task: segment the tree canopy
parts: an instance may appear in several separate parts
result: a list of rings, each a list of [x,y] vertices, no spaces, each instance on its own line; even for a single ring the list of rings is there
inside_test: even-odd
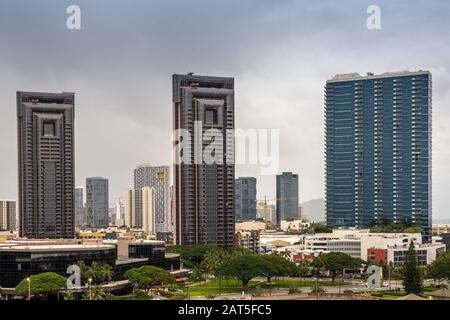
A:
[[[35,275],[29,276],[29,284],[27,278],[23,279],[15,288],[16,292],[21,295],[28,295],[29,285],[30,284],[30,293],[33,294],[44,295],[57,292],[60,290],[65,288],[67,284],[67,279],[60,275],[53,272],[48,272]]]
[[[216,270],[216,275],[222,277],[236,278],[240,280],[244,288],[248,287],[250,280],[258,276],[264,275],[263,271],[267,266],[267,262],[260,257],[262,256],[246,255],[240,255],[226,261]]]
[[[450,279],[450,251],[447,252],[439,256],[430,266],[428,276],[436,280]]]
[[[402,271],[403,277],[403,285],[407,294],[412,293],[417,294],[421,292],[422,286],[422,279],[420,271],[418,264],[418,261],[414,243],[411,241],[410,245],[405,257],[405,261],[403,265]]]
[[[370,230],[371,233],[420,233],[424,230],[419,226],[413,225],[411,221],[406,220],[399,222],[395,223],[389,220],[385,219],[380,221],[374,221]]]
[[[263,255],[259,257],[263,260],[261,266],[262,275],[266,276],[268,282],[271,282],[271,277],[294,276],[300,273],[296,265],[292,262],[279,255],[273,254],[268,255]]]
[[[88,279],[92,279],[93,284],[99,284],[104,282],[111,281],[113,277],[113,269],[110,265],[106,264],[100,264],[94,261],[91,265],[86,265],[84,261],[79,261],[75,264],[80,268],[82,277],[86,282]]]
[[[343,269],[353,269],[361,266],[364,262],[362,259],[354,258],[347,254],[342,252],[331,252],[326,254],[320,253],[318,257],[313,260],[313,265],[317,268],[323,268],[331,272],[332,280],[334,282],[337,274],[343,271]]]
[[[312,223],[310,227],[313,231],[315,233],[332,233],[333,231],[333,230],[325,225],[326,224],[320,223]]]
[[[138,284],[139,288],[148,292],[152,287],[160,285],[170,284],[175,282],[174,277],[167,271],[163,269],[158,267],[145,265],[138,268],[134,268],[127,271],[124,275],[124,277],[133,283],[134,282]]]
[[[166,252],[171,253],[175,253],[180,254],[180,257],[186,267],[192,268],[198,265],[203,261],[205,257],[208,252],[212,251],[221,250],[217,246],[209,244],[199,244],[197,245],[179,245],[169,246],[166,248]]]

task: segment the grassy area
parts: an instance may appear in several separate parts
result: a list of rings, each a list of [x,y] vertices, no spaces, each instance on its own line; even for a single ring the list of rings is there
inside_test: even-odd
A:
[[[198,296],[215,295],[229,293],[238,293],[243,291],[242,284],[241,282],[235,279],[221,279],[223,280],[215,279],[208,280],[209,281],[191,286],[190,293],[191,296]],[[250,281],[249,286],[249,290],[254,288],[262,282],[256,281]]]
[[[210,279],[212,280],[191,286],[190,292],[191,296],[201,296],[225,294],[238,293],[243,291],[241,282],[235,279]],[[272,288],[291,288],[312,287],[316,286],[316,282],[311,280],[289,279],[278,279],[280,280],[272,279]],[[249,288],[244,291],[254,290],[258,287],[266,289],[270,288],[266,281],[256,281],[250,281]],[[319,281],[319,286],[337,286],[341,284],[346,284],[345,282],[335,281],[337,282],[325,281]]]

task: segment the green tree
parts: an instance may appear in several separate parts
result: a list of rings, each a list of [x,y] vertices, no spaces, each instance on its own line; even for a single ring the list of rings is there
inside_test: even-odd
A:
[[[171,253],[175,253],[180,254],[181,259],[184,265],[189,268],[193,268],[201,263],[204,259],[206,255],[209,251],[216,250],[223,250],[214,245],[208,244],[200,244],[196,245],[179,245],[169,246],[166,248],[166,252]]]
[[[33,295],[46,296],[52,293],[56,293],[60,290],[66,288],[67,279],[61,275],[51,272],[46,272],[29,277],[29,281],[27,280],[28,278],[23,279],[15,288],[16,292],[21,295],[28,295],[29,289],[30,287],[30,293]]]
[[[130,281],[138,284],[139,288],[143,290],[147,293],[155,286],[170,284],[175,282],[174,277],[167,271],[158,267],[145,265],[138,268],[134,268],[127,271],[123,276]]]
[[[441,281],[442,280],[449,280],[450,278],[450,251],[447,252],[439,256],[430,266],[428,276],[432,278],[433,279]]]
[[[107,295],[104,291],[101,285],[95,285],[94,287],[83,295],[82,300],[105,300],[107,296]]]
[[[113,273],[113,268],[108,264],[103,264],[100,269],[99,278],[101,282],[108,282],[112,280],[114,272]]]
[[[86,265],[84,261],[79,261],[75,264],[80,268],[82,278],[86,281],[91,278],[93,284],[99,284],[105,282],[111,281],[113,277],[113,269],[110,265],[106,264],[100,264],[94,261],[90,266]]]
[[[422,233],[422,227],[412,224],[411,221],[405,220],[398,222],[393,223],[392,220],[384,219],[380,221],[373,221],[370,231],[372,233],[397,233],[401,232],[410,233]]]
[[[229,253],[224,250],[211,250],[207,252],[206,252],[203,260],[199,265],[199,270],[201,273],[212,274],[221,266],[223,262],[230,258],[230,253]]]
[[[325,224],[321,223],[312,223],[310,227],[313,231],[315,233],[331,233],[333,232],[331,228],[327,227]]]
[[[419,226],[410,226],[412,227],[405,228],[403,232],[408,233],[422,233],[423,229]]]
[[[318,296],[316,297],[326,294],[326,290],[322,287],[318,286],[314,286],[311,290],[309,294],[309,295],[314,296]]]
[[[274,254],[268,255],[263,255],[259,257],[266,263],[261,264],[262,270],[268,281],[270,284],[272,276],[273,277],[295,276],[298,275],[298,269],[296,265],[292,262],[287,260],[287,259],[280,255]]]
[[[216,275],[222,277],[226,277],[239,279],[241,281],[244,288],[247,288],[250,280],[258,276],[264,276],[264,269],[266,266],[266,262],[260,256],[248,255],[240,255],[242,256],[237,256],[225,262],[220,266],[216,272]]]
[[[300,277],[304,277],[308,275],[310,272],[310,262],[309,262],[306,260],[300,260],[298,263],[298,274]]]
[[[313,262],[314,266],[319,269],[324,268],[330,272],[332,279],[334,283],[336,276],[340,273],[345,269],[353,269],[361,266],[364,262],[360,259],[354,258],[347,254],[342,252],[332,252],[324,254],[321,253]]]
[[[73,300],[75,299],[73,294],[70,292],[66,292],[63,297],[64,300]]]
[[[211,249],[205,253],[204,257],[202,261],[198,266],[198,270],[195,266],[194,268],[199,276],[199,272],[202,279],[203,274],[208,274],[206,275],[214,274],[217,269],[226,261],[233,258],[238,256],[247,255],[251,254],[249,250],[242,248],[236,247],[232,247],[234,248],[229,248],[225,250],[217,248]]]
[[[418,261],[414,243],[411,241],[410,245],[405,257],[405,261],[403,265],[402,271],[403,285],[407,294],[412,293],[417,294],[421,292],[422,286],[422,279],[420,271],[418,264]]]

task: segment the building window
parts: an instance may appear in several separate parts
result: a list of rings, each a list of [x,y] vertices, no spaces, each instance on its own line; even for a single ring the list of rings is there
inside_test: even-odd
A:
[[[55,123],[53,122],[44,122],[43,128],[43,132],[44,136],[55,136]]]
[[[217,110],[215,109],[209,108],[205,110],[205,123],[212,124],[217,124]]]

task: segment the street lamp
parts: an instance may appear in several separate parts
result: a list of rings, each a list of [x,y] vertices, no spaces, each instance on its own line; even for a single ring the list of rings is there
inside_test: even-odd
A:
[[[89,290],[89,300],[92,300],[92,288],[91,284],[92,282],[92,278],[88,278]]]
[[[26,280],[28,284],[28,300],[31,300],[31,278],[29,277],[27,277]]]

